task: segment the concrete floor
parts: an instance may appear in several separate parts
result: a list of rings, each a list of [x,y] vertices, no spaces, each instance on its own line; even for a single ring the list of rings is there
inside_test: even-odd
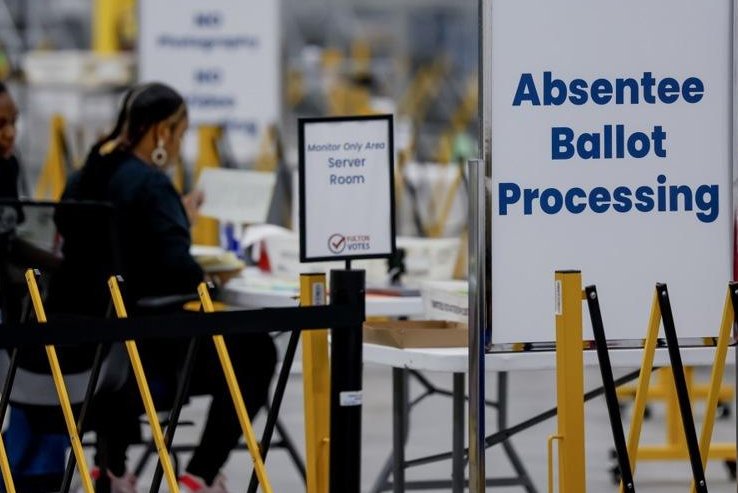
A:
[[[391,450],[391,369],[367,364],[364,375],[362,491],[370,490],[381,467]],[[408,459],[450,450],[451,432],[451,401],[437,395],[426,400],[415,409],[412,416],[410,440],[405,452]],[[604,400],[600,398],[587,403],[586,411],[587,463],[587,491],[597,493],[618,491],[610,479],[612,439]],[[510,374],[510,421],[516,423],[554,405],[554,372],[529,371]],[[691,478],[690,465],[686,462],[656,462],[639,464],[636,479],[637,492],[668,493],[688,490]],[[546,437],[554,432],[554,421],[548,421],[516,436],[513,441],[538,490],[543,493],[547,487]],[[303,440],[302,380],[300,374],[293,374],[285,398],[281,417],[302,452]],[[269,456],[267,466],[274,491],[280,493],[304,492],[304,487],[284,451],[276,449]],[[250,459],[245,452],[235,452],[224,469],[232,492],[244,492],[251,470]],[[730,480],[724,465],[717,461],[710,463],[707,471],[708,487],[711,492],[736,492],[736,483]],[[641,443],[658,443],[664,440],[664,407],[656,403],[652,408],[652,418],[644,425]],[[449,461],[407,471],[407,480],[449,478],[451,466]],[[487,476],[511,475],[512,469],[498,446],[487,452]],[[731,415],[730,419],[717,421],[713,440],[726,442],[735,440],[735,416]],[[182,418],[201,422],[208,403],[206,399],[198,399],[186,408]],[[439,386],[451,387],[451,375],[428,373],[428,377]],[[597,369],[589,369],[586,374],[587,389],[598,386],[600,381]],[[200,432],[196,429],[182,429],[178,441],[191,441]],[[491,409],[486,416],[487,431],[495,431],[495,414]],[[488,488],[503,493],[525,491],[520,487]],[[493,374],[489,374],[488,395],[494,395],[496,382]],[[142,492],[152,472],[151,466],[142,480]],[[263,426],[264,418],[260,415],[255,424],[258,431]],[[420,390],[414,381],[411,385],[411,396]],[[699,380],[707,380],[708,372],[703,371],[698,374]],[[696,420],[701,423],[702,411],[697,405]],[[630,416],[627,408],[624,417],[627,426]]]

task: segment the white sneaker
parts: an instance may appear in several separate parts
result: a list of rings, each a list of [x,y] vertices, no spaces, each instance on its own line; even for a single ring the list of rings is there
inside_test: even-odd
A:
[[[212,484],[208,486],[203,479],[188,473],[186,473],[179,478],[179,484],[183,493],[228,493],[226,486],[226,481],[224,476],[219,474],[214,480]]]

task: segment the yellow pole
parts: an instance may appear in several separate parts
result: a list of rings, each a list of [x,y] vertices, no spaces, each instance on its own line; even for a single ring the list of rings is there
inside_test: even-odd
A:
[[[118,23],[122,9],[125,5],[126,1],[116,0],[95,0],[93,6],[93,33],[92,46],[94,51],[100,54],[112,54],[118,52],[120,48],[118,33]]]
[[[582,288],[581,273],[577,271],[557,271],[555,275],[556,291],[556,368],[557,378],[558,434],[561,438],[559,450],[559,491],[563,493],[585,493],[584,404],[582,297]]]
[[[66,173],[65,132],[66,124],[64,118],[58,114],[54,114],[51,119],[50,124],[50,130],[49,145],[42,170],[37,183],[35,193],[36,199],[44,199],[57,200],[61,197],[66,181]]]
[[[143,403],[152,432],[153,437],[169,488],[171,493],[180,493],[177,481],[165,443],[161,427],[147,381],[136,343],[132,340],[127,340],[125,344]],[[108,284],[117,317],[121,319],[127,318],[127,313],[116,276],[112,276],[108,279]]]
[[[303,360],[303,376],[305,424],[307,493],[323,493],[328,491],[329,480],[330,432],[330,368],[327,330],[313,330],[302,332]],[[322,274],[301,274],[300,279],[300,305],[305,306],[324,305],[326,301],[326,275]]]
[[[635,474],[640,436],[648,394],[649,385],[652,371],[659,330],[661,322],[661,315],[658,300],[658,294],[654,291],[652,302],[647,334],[644,345],[644,349],[641,368],[635,396],[632,422],[629,432],[628,445],[630,465],[632,473]],[[620,493],[624,493],[624,486],[621,480]]]
[[[59,399],[71,444],[73,452],[76,458],[79,472],[85,493],[93,493],[94,489],[74,418],[63,376],[54,346],[49,345],[45,348],[51,369],[54,383]],[[45,311],[36,281],[34,269],[27,269],[25,276],[38,323],[47,323]]]
[[[264,492],[269,493],[273,492],[253,429],[233,367],[231,359],[223,335],[214,335],[213,340],[233,402],[254,466],[258,479]],[[215,312],[206,283],[201,283],[198,287],[198,293],[205,313]]]
[[[1,436],[0,439],[0,471],[2,472],[3,480],[5,487],[7,493],[15,493],[15,488],[5,447]]]
[[[730,287],[726,296],[716,350],[715,358],[710,381],[710,388],[706,404],[706,408],[704,422],[700,438],[700,448],[703,467],[706,468],[713,431],[717,405],[724,372],[728,347],[731,337],[731,331],[734,321],[734,314],[731,297]],[[696,487],[693,480],[690,491],[696,493]]]
[[[200,174],[205,168],[216,168],[220,166],[220,158],[217,144],[222,134],[222,130],[218,127],[214,126],[201,126],[198,131],[198,154],[195,165],[195,169],[194,178],[196,183],[199,178]],[[197,244],[217,246],[220,245],[219,230],[219,225],[217,220],[210,218],[200,217],[192,229],[192,233],[193,243]]]

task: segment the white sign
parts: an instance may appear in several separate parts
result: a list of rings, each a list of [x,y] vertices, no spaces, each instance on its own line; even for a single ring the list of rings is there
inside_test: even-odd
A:
[[[244,170],[207,168],[202,171],[197,187],[204,193],[204,201],[199,211],[200,215],[236,224],[249,224],[266,222],[269,205],[274,189],[276,178],[275,173]]]
[[[300,119],[300,221],[301,261],[313,261],[385,257],[395,252],[393,165],[394,149],[391,116],[321,119]]]
[[[655,282],[668,283],[679,337],[715,336],[731,271],[732,231],[731,169],[733,156],[732,125],[733,0],[698,2],[690,0],[492,0],[491,47],[485,112],[490,119],[489,145],[492,167],[492,343],[554,341],[554,271],[580,269],[586,284],[597,284],[608,339],[639,339],[644,337]],[[593,339],[590,327],[584,338]]]
[[[234,133],[260,139],[268,126],[277,122],[280,114],[279,37],[279,0],[145,0],[140,3],[139,76],[142,81],[158,81],[166,83],[180,91],[187,101],[191,122],[195,125],[222,125]]]

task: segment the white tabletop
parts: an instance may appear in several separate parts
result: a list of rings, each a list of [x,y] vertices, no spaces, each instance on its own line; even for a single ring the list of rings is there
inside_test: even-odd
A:
[[[299,285],[297,281],[289,281],[276,278],[247,269],[241,276],[233,279],[226,284],[222,292],[224,302],[237,306],[247,308],[282,307],[297,306],[298,302]],[[369,294],[366,298],[366,316],[404,317],[415,317],[424,315],[424,308],[422,298],[418,296],[384,296]]]
[[[399,368],[404,368],[423,371],[435,371],[451,373],[466,373],[468,369],[468,348],[421,348],[404,349],[365,343],[363,347],[363,361]],[[485,358],[485,371],[539,370],[555,368],[555,351],[540,352],[494,353],[487,354]],[[715,354],[715,347],[690,347],[681,349],[682,360],[685,366],[712,366]],[[613,368],[640,368],[644,351],[639,349],[614,349],[609,352]],[[654,366],[666,366],[670,364],[666,348],[658,348],[654,360]],[[593,349],[584,352],[585,366],[598,366],[597,354]],[[727,362],[730,366],[734,361],[734,348],[730,347]]]

